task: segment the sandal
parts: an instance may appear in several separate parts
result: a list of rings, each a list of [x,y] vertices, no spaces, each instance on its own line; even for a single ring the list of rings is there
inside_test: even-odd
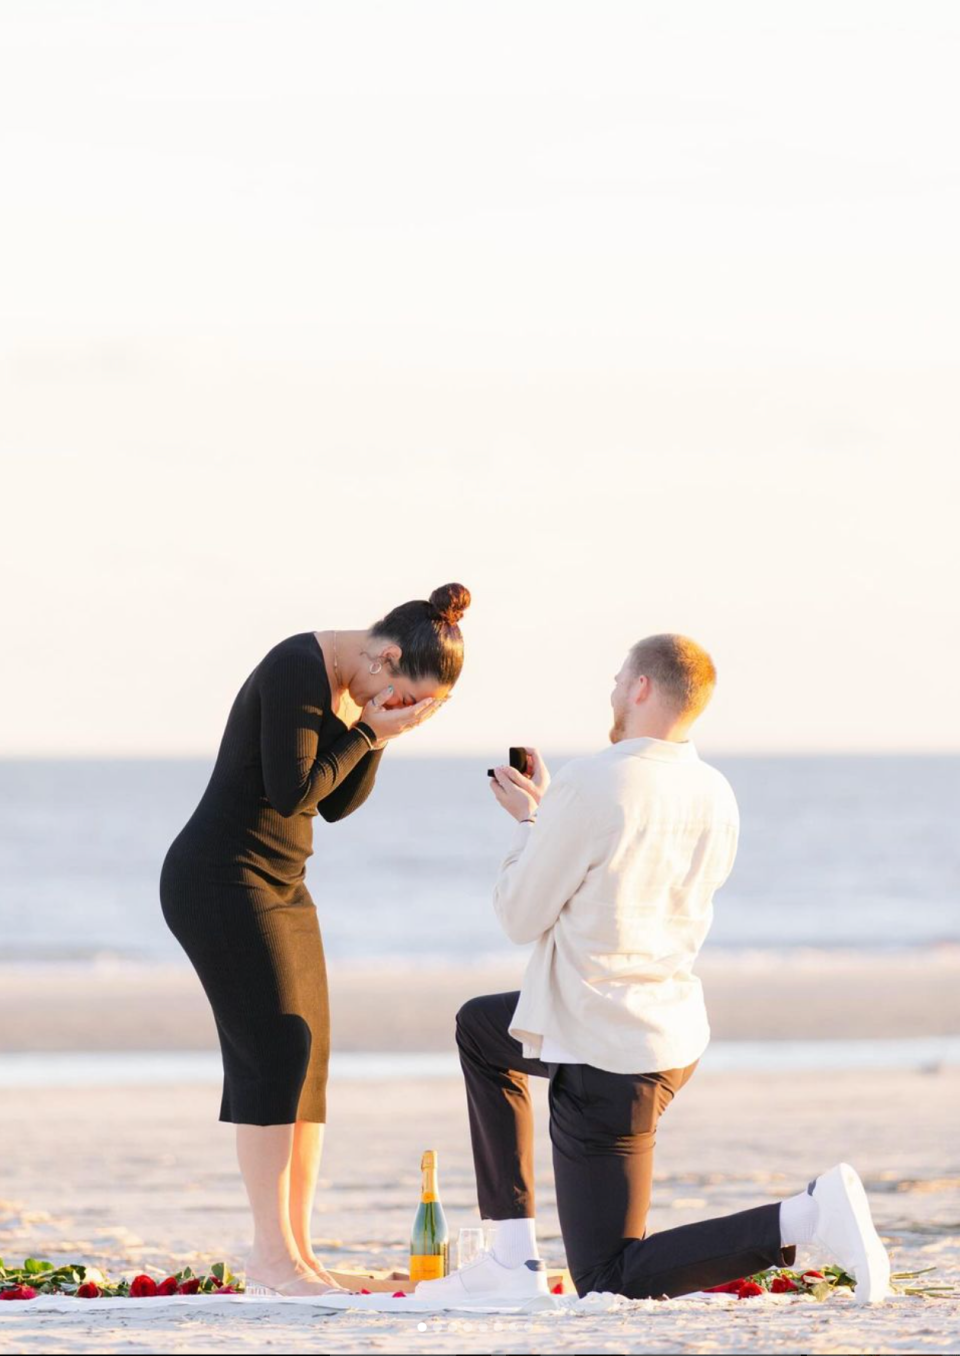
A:
[[[245,1282],[244,1293],[251,1296],[267,1297],[269,1296],[280,1297],[284,1297],[281,1291],[248,1277]]]
[[[244,1293],[251,1296],[260,1297],[289,1298],[311,1298],[313,1295],[301,1296],[292,1296],[286,1289],[273,1287],[247,1276]],[[318,1297],[330,1293],[348,1293],[340,1285],[332,1285],[313,1291]],[[296,1280],[285,1284],[296,1284]]]

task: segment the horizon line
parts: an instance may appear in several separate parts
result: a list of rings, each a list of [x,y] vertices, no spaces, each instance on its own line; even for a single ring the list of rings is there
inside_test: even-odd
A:
[[[698,745],[698,753],[705,757],[763,758],[768,757],[795,758],[822,757],[960,757],[960,745],[945,748],[864,746],[799,748],[775,747],[761,749],[729,746],[705,749]],[[169,753],[155,751],[113,752],[98,751],[60,752],[0,752],[0,763],[33,762],[215,761],[218,749],[206,751],[185,751]],[[422,752],[410,751],[399,755],[406,761],[489,759],[492,755],[490,751],[466,749]],[[605,745],[544,749],[549,757],[576,757],[600,752],[611,746]]]

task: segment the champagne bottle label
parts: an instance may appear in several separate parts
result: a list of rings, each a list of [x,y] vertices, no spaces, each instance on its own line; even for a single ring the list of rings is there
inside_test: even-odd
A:
[[[445,1275],[445,1254],[423,1255],[410,1255],[410,1279],[412,1283],[441,1278]]]

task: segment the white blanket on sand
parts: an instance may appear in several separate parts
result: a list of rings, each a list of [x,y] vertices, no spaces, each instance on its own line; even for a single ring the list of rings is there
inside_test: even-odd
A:
[[[411,1296],[401,1298],[387,1293],[375,1293],[364,1295],[331,1295],[319,1297],[230,1295],[220,1297],[213,1295],[177,1295],[135,1298],[116,1298],[80,1299],[70,1295],[38,1295],[35,1299],[10,1302],[0,1310],[26,1309],[77,1313],[89,1310],[122,1309],[129,1314],[149,1309],[181,1307],[186,1308],[206,1308],[211,1305],[300,1305],[320,1313],[333,1313],[347,1310],[415,1314],[449,1312],[483,1314],[520,1314],[562,1307],[562,1296],[550,1296],[536,1299],[524,1305],[476,1306],[461,1306],[451,1309]]]
[[[600,1313],[662,1305],[662,1300],[632,1300],[607,1292],[592,1292],[580,1299],[575,1294],[540,1297],[522,1305],[514,1304],[443,1307],[411,1295],[402,1298],[386,1293],[329,1295],[317,1298],[302,1297],[179,1295],[136,1298],[103,1298],[86,1300],[67,1295],[39,1295],[32,1300],[10,1302],[0,1306],[0,1313],[25,1309],[79,1314],[87,1310],[123,1309],[129,1314],[160,1308],[205,1308],[211,1305],[305,1305],[316,1313],[325,1314],[352,1311],[416,1315],[446,1313],[465,1315],[519,1315],[553,1311]],[[736,1298],[701,1293],[682,1297],[684,1301],[699,1300],[712,1302]]]

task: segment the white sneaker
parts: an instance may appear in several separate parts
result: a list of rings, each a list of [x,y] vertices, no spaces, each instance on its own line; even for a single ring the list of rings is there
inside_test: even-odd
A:
[[[820,1245],[830,1253],[839,1265],[852,1274],[856,1279],[855,1298],[859,1304],[880,1302],[890,1294],[890,1265],[888,1256],[874,1226],[866,1194],[858,1174],[849,1164],[841,1163],[810,1183],[807,1190],[819,1208],[812,1245]]]
[[[475,1260],[446,1277],[418,1282],[414,1294],[418,1300],[424,1299],[435,1303],[440,1307],[460,1307],[474,1305],[523,1304],[532,1299],[549,1296],[545,1263],[539,1259],[531,1259],[516,1267],[505,1267],[497,1261],[492,1252],[484,1252]]]

